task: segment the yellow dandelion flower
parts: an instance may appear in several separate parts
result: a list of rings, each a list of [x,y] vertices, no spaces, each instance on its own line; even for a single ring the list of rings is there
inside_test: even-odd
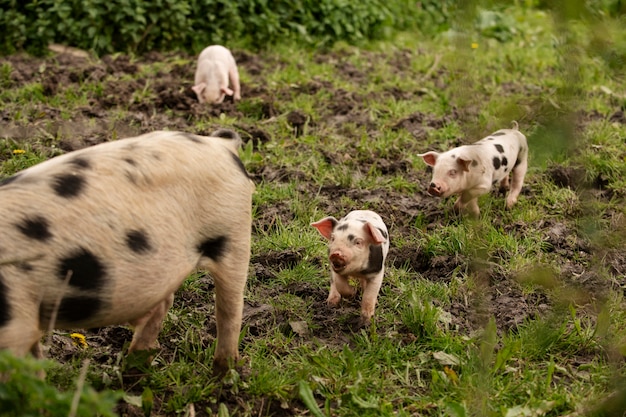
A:
[[[20,154],[24,154],[26,151],[22,149],[16,149],[11,152],[15,155]]]
[[[72,333],[70,336],[72,339],[75,345],[76,345],[83,348],[87,348],[88,346],[87,341],[86,343],[86,338],[83,334],[79,333]]]
[[[472,43],[471,44],[471,48],[473,49],[477,49],[479,45],[477,44],[479,43],[474,42]]]
[[[458,383],[459,379],[457,374],[453,369],[448,367],[449,366],[444,366],[444,372],[448,377],[451,381],[452,383],[456,385]]]

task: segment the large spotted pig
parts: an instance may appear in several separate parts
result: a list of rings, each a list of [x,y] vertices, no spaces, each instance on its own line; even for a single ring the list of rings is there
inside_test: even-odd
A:
[[[460,195],[455,204],[456,211],[464,211],[475,217],[479,216],[478,197],[489,192],[494,185],[500,183],[500,188],[503,192],[510,188],[506,201],[506,207],[511,208],[517,201],[527,169],[528,148],[526,138],[518,129],[518,124],[514,122],[514,129],[501,129],[473,144],[458,147],[443,153],[429,152],[420,155],[427,164],[433,167],[433,174],[428,190],[430,195],[442,197],[447,197],[455,194]],[[511,184],[509,184],[509,176],[512,172]]]
[[[208,102],[211,103],[222,103],[226,95],[233,96],[234,101],[241,99],[239,75],[237,66],[234,58],[228,49],[219,45],[211,45],[203,50],[198,58],[193,89],[200,103]],[[232,84],[232,90],[229,86],[229,79]]]
[[[158,346],[157,338],[164,316],[172,304],[175,292],[187,276],[197,268],[208,270],[214,276],[217,329],[217,344],[213,367],[219,374],[238,358],[238,340],[242,319],[243,297],[249,263],[251,230],[251,200],[254,187],[237,154],[238,135],[218,130],[219,137],[206,137],[177,132],[158,132],[101,144],[59,156],[0,181],[0,348],[7,348],[20,356],[30,351],[37,355],[42,332],[50,328],[89,328],[129,322],[135,329],[129,351],[152,349]]]
[[[381,217],[375,212],[368,210],[354,210],[340,220],[333,217],[327,217],[311,224],[329,241],[329,258],[331,269],[331,280],[330,291],[327,301],[329,305],[337,306],[343,297],[351,297],[355,295],[356,289],[349,281],[357,278],[363,291],[360,324],[368,325],[373,317],[379,291],[382,283],[384,272],[384,263],[389,250],[389,237],[387,229]]]

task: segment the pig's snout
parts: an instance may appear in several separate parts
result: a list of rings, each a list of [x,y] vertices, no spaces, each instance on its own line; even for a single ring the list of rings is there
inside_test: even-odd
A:
[[[336,251],[331,253],[329,257],[332,267],[335,272],[339,272],[345,268],[347,264],[345,257],[341,254],[341,252]]]
[[[447,190],[445,183],[442,183],[434,181],[430,183],[428,190],[427,190],[430,195],[439,197],[444,195],[444,194]]]

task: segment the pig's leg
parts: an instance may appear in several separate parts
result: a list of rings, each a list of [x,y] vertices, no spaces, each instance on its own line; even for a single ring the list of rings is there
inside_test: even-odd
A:
[[[360,280],[363,291],[361,310],[361,325],[365,326],[369,325],[374,314],[377,299],[382,283],[384,272],[384,268],[374,279],[370,280],[365,278]]]
[[[523,159],[520,163],[516,165],[512,172],[512,181],[511,188],[507,197],[506,202],[506,206],[509,210],[517,201],[517,199],[521,191],[524,179],[527,169],[527,160]]]
[[[217,331],[217,344],[213,364],[214,373],[221,375],[227,372],[230,367],[234,366],[239,357],[238,350],[238,344],[242,320],[244,292],[247,278],[249,258],[249,245],[243,244],[239,245],[233,245],[233,249],[238,246],[239,252],[233,250],[223,255],[223,259],[209,270],[214,277],[215,285],[215,304]]]
[[[134,328],[134,333],[132,341],[129,348],[129,353],[133,352],[158,348],[159,344],[157,339],[162,327],[164,318],[173,303],[174,297],[173,292],[152,308],[149,312],[139,319],[129,322]]]
[[[233,92],[234,94],[232,99],[237,100],[241,99],[241,95],[239,75],[237,66],[234,63],[229,70],[229,77],[231,82],[233,86]]]
[[[30,288],[25,288],[20,285],[12,285],[6,295],[8,299],[7,308],[3,312],[8,316],[8,320],[4,325],[0,327],[0,348],[5,348],[11,351],[15,356],[23,356],[30,351],[35,357],[39,358],[43,357],[37,347],[42,335],[40,328],[39,315],[39,303],[32,301],[32,296]]]

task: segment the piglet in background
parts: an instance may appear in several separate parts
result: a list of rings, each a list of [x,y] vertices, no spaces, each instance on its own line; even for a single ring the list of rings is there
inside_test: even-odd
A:
[[[514,129],[501,129],[473,144],[457,147],[442,153],[432,151],[419,154],[427,164],[433,167],[433,174],[428,190],[429,194],[440,197],[447,197],[455,194],[459,196],[455,204],[455,210],[459,212],[466,212],[474,217],[478,217],[480,212],[477,201],[478,197],[489,192],[494,185],[500,183],[500,190],[504,192],[509,190],[506,200],[506,208],[510,209],[516,202],[521,191],[527,168],[528,149],[526,137],[518,129],[518,124],[514,122]],[[511,184],[509,184],[509,177],[512,173]]]
[[[196,94],[200,103],[222,103],[226,95],[233,96],[234,100],[241,99],[239,75],[236,63],[234,57],[228,49],[219,45],[213,45],[204,49],[199,56],[195,76],[194,86],[192,88]],[[232,90],[229,86],[229,80],[232,85]]]
[[[357,289],[350,283],[351,279],[358,280],[363,291],[360,322],[361,326],[369,325],[374,314],[378,294],[383,280],[385,260],[389,250],[389,237],[387,228],[382,219],[377,213],[367,210],[357,210],[351,212],[340,220],[333,217],[327,217],[311,224],[329,241],[329,258],[331,269],[331,280],[330,291],[327,301],[330,306],[338,306],[342,297],[353,297]]]

